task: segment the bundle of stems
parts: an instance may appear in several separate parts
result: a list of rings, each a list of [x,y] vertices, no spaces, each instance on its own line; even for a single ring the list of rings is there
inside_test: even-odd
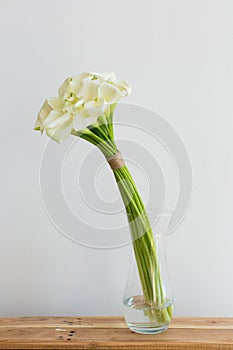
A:
[[[153,232],[144,206],[133,179],[126,165],[124,165],[116,169],[113,169],[114,176],[118,186],[122,199],[124,203],[129,223],[134,252],[145,302],[150,306],[152,311],[147,312],[147,316],[153,321],[163,323],[169,323],[172,316],[172,306],[163,307],[166,303],[164,290],[160,273],[160,269]],[[114,110],[116,105],[111,105],[108,111],[104,116],[98,117],[97,123],[90,126],[80,131],[73,130],[72,134],[81,138],[97,146],[106,158],[114,156],[118,151],[114,138],[113,121]],[[162,310],[162,312],[158,312],[155,310]]]

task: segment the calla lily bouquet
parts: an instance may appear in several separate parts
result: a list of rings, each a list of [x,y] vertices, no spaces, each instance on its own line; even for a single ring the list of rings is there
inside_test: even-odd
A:
[[[163,313],[158,313],[151,311],[147,312],[147,316],[153,321],[163,323],[169,323],[172,316],[172,306],[164,307],[165,303],[165,294],[163,288],[154,238],[146,211],[133,179],[117,147],[114,137],[113,121],[114,111],[118,101],[130,94],[131,88],[126,81],[118,82],[114,73],[83,73],[77,76],[67,78],[59,89],[57,97],[45,101],[39,112],[35,127],[35,129],[45,133],[55,141],[60,143],[71,135],[82,138],[99,148],[109,164],[112,170],[118,186],[124,204],[128,219],[133,245],[134,252],[145,302],[149,305],[163,309]]]

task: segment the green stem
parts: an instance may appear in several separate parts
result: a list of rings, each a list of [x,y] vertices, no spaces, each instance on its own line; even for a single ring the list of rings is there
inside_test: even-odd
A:
[[[100,137],[94,133],[90,130],[86,128],[81,131],[77,131],[73,130],[71,132],[72,135],[77,136],[91,143],[99,148],[105,156],[110,156],[113,154],[117,152],[117,149],[114,142],[109,142],[109,139],[107,143],[105,139],[104,140]]]
[[[127,212],[132,238],[134,251],[144,296],[146,302],[156,309],[157,308],[163,309],[165,300],[162,281],[160,273],[160,268],[156,251],[156,247],[152,230],[151,229],[148,217],[141,199],[130,173],[126,166],[124,166],[114,171],[114,175],[116,180]],[[157,320],[157,322],[165,323],[169,323],[172,315],[172,310],[170,306],[161,312],[147,312],[148,317],[152,320]]]
[[[165,299],[164,290],[160,272],[160,267],[156,250],[156,246],[151,226],[142,201],[132,177],[127,167],[125,165],[113,171],[115,179],[118,185],[127,213],[132,239],[134,252],[139,274],[141,285],[145,300],[153,309],[146,312],[147,316],[153,321],[161,323],[169,323],[172,316],[172,308],[168,307],[164,309]],[[117,147],[114,140],[114,135],[112,123],[113,113],[115,106],[112,106],[112,108],[107,116],[99,117],[99,124],[93,125],[81,131],[72,131],[73,135],[80,137],[98,147],[105,156],[113,156],[117,151]],[[163,310],[162,313],[157,311],[157,309]]]

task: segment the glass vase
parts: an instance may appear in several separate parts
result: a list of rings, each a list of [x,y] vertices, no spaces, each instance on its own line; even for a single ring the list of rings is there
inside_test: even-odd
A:
[[[166,258],[166,239],[167,228],[173,212],[165,211],[160,212],[156,211],[146,212],[147,220],[149,219],[152,230],[151,239],[154,243],[149,245],[151,251],[148,253],[148,243],[146,247],[147,252],[145,252],[145,240],[148,240],[147,233],[140,235],[138,239],[132,241],[132,249],[129,269],[126,286],[123,299],[124,313],[127,326],[134,332],[138,333],[151,334],[160,333],[166,331],[171,320],[172,315],[173,301],[169,282]],[[144,282],[145,274],[149,275],[149,281],[151,289],[154,293],[153,299],[148,299],[148,295],[145,290],[143,291]],[[147,262],[147,269],[142,270],[141,265],[143,260]],[[150,259],[146,258],[147,253]],[[140,260],[136,257],[140,256]]]

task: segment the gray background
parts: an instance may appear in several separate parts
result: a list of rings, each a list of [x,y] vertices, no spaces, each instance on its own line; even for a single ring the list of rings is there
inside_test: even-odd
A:
[[[38,180],[41,156],[48,139],[32,131],[38,110],[46,97],[52,97],[65,77],[84,71],[114,71],[120,79],[126,79],[133,85],[133,93],[126,101],[149,107],[164,115],[180,134],[192,160],[194,180],[194,191],[190,209],[183,223],[168,240],[168,259],[171,282],[176,305],[175,315],[232,316],[233,310],[232,254],[233,238],[233,156],[232,147],[233,37],[233,2],[229,0],[127,1],[91,0],[69,1],[6,1],[0,0],[1,78],[1,138],[1,172],[0,223],[1,227],[0,264],[1,285],[0,294],[0,315],[112,315],[122,314],[121,301],[126,279],[130,247],[105,251],[84,248],[63,237],[50,222],[43,208]],[[135,172],[139,187],[144,188],[142,177]],[[175,177],[174,187],[178,185]]]

